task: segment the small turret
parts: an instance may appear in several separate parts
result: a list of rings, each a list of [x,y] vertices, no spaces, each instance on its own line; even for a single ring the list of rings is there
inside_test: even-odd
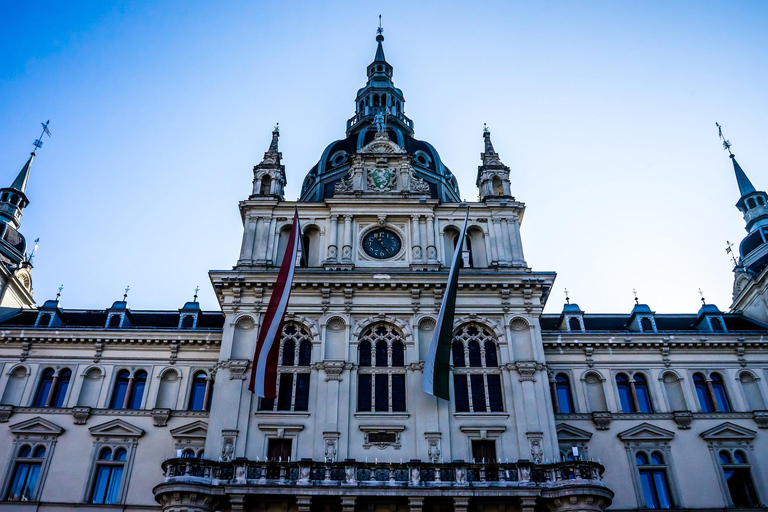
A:
[[[484,146],[484,150],[481,154],[482,165],[478,167],[478,171],[476,184],[479,190],[479,197],[481,201],[496,201],[508,199],[514,199],[511,194],[509,177],[510,169],[505,165],[501,161],[498,154],[494,150],[490,135],[489,129],[484,124],[483,132]]]
[[[253,191],[249,199],[271,199],[284,200],[284,189],[286,182],[285,166],[281,164],[282,154],[278,151],[279,125],[276,125],[272,133],[272,139],[269,148],[265,153],[262,161],[254,167]]]

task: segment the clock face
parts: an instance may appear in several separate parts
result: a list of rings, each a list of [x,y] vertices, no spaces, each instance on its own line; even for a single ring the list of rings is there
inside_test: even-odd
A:
[[[377,259],[385,259],[392,258],[400,252],[401,246],[401,241],[398,235],[391,231],[384,229],[376,229],[366,234],[363,240],[363,248],[366,254]]]

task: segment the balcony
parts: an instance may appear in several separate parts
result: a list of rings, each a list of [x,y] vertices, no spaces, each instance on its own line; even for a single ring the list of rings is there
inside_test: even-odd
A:
[[[603,466],[597,462],[576,461],[547,464],[535,464],[525,461],[513,463],[467,463],[460,461],[448,463],[427,463],[419,461],[392,463],[379,462],[373,463],[350,461],[334,462],[301,461],[295,462],[234,460],[230,462],[221,462],[192,458],[173,458],[165,461],[162,466],[166,483],[202,484],[208,486],[291,487],[340,488],[369,488],[373,487],[422,489],[435,488],[512,488],[516,487],[550,489],[578,485],[605,487],[602,481]]]

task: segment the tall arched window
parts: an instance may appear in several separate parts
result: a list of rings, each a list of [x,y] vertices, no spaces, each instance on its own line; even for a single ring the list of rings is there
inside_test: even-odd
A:
[[[404,412],[406,408],[405,379],[405,364],[403,336],[399,329],[390,324],[381,322],[370,326],[363,330],[358,348],[359,353],[358,382],[358,404],[357,408],[359,412]]]
[[[99,459],[96,468],[96,475],[91,497],[91,503],[100,504],[113,504],[117,503],[120,497],[120,490],[124,468],[127,458],[127,452],[125,448],[118,448],[113,451],[108,447],[102,449],[99,455]]]
[[[647,380],[641,373],[636,373],[631,378],[622,373],[616,376],[616,383],[621,406],[621,412],[628,413],[653,413]]]
[[[63,369],[56,373],[53,369],[49,368],[43,372],[33,404],[34,407],[63,407],[72,374],[69,369]]]
[[[272,180],[271,179],[267,174],[262,177],[260,194],[263,195],[269,195],[271,192],[271,184]]]
[[[260,399],[259,410],[295,411],[307,411],[309,402],[311,351],[311,335],[308,329],[301,324],[293,322],[285,324],[282,333],[280,343],[279,362],[277,374],[277,399]]]
[[[693,375],[693,381],[700,407],[702,412],[730,412],[731,410],[723,379],[718,373],[711,373],[708,380],[700,372]]]
[[[188,410],[195,411],[210,411],[210,399],[212,395],[213,387],[213,382],[204,371],[197,371],[193,377],[188,406]]]
[[[750,465],[747,459],[745,452],[741,450],[736,450],[732,452],[729,450],[721,450],[719,454],[719,458],[728,490],[733,506],[739,508],[752,508],[760,506],[751,476]]]
[[[146,386],[147,374],[144,370],[140,370],[131,375],[128,370],[121,370],[117,375],[114,386],[110,408],[117,409],[130,409],[135,410],[141,408],[144,392]]]
[[[501,372],[498,365],[498,350],[494,335],[488,327],[478,324],[471,323],[460,326],[455,332],[452,344],[454,393],[456,412],[504,412],[501,382]]]
[[[550,382],[553,402],[555,408],[555,412],[568,414],[574,412],[569,378],[566,374],[560,373]]]
[[[744,371],[738,376],[747,402],[748,411],[765,410],[766,404],[760,389],[758,379],[753,374],[748,371]]]
[[[672,505],[666,471],[667,467],[664,461],[664,457],[662,453],[657,451],[650,454],[641,451],[636,453],[636,462],[639,472],[640,480],[646,507],[650,509],[667,509],[672,507]]]
[[[11,501],[32,501],[36,498],[35,494],[38,484],[43,460],[47,449],[43,446],[38,446],[33,450],[30,445],[22,445],[18,450],[14,464],[13,471],[8,492],[4,499]]]

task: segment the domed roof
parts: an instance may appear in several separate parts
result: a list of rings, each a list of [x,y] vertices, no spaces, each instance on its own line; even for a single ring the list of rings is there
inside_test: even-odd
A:
[[[429,197],[447,202],[460,202],[460,195],[457,182],[450,170],[443,164],[438,153],[432,145],[413,137],[413,123],[404,113],[405,100],[401,90],[395,87],[392,81],[393,68],[385,60],[382,44],[384,39],[380,28],[377,37],[377,51],[373,62],[367,68],[368,83],[359,90],[355,101],[356,109],[355,115],[347,121],[347,138],[328,144],[318,162],[305,177],[300,198],[300,202],[317,202],[333,196],[336,184],[346,176],[350,168],[351,157],[372,141],[381,128],[392,142],[404,149],[410,160],[415,176],[425,181],[429,186]]]

